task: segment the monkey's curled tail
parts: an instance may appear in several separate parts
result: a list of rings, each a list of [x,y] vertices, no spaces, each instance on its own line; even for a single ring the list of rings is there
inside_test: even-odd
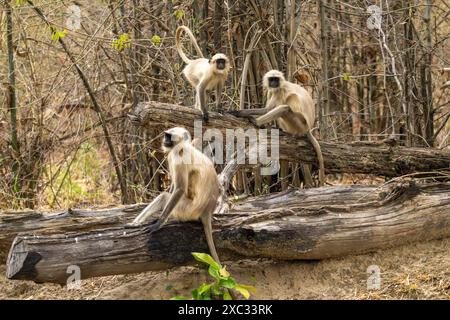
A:
[[[198,45],[196,40],[193,34],[189,28],[185,26],[179,26],[176,30],[176,48],[180,56],[185,63],[188,64],[193,60],[189,59],[183,51],[181,41],[181,35],[183,31],[187,33],[198,54],[201,58],[205,58],[204,57],[201,50]]]

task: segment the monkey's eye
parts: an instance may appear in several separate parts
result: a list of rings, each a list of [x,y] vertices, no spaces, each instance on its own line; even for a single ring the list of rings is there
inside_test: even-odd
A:
[[[171,141],[172,135],[169,133],[165,133],[165,140]]]

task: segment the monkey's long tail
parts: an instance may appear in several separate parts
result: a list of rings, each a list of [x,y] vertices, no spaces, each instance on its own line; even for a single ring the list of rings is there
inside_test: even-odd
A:
[[[325,181],[325,173],[323,156],[320,145],[319,144],[317,140],[313,135],[312,132],[318,128],[313,128],[307,132],[308,139],[310,140],[311,144],[312,144],[317,156],[319,164],[319,186],[323,186]]]
[[[176,30],[176,48],[180,56],[185,63],[188,64],[193,60],[189,59],[183,51],[181,43],[181,35],[183,31],[187,33],[196,50],[198,55],[202,58],[204,58],[203,54],[197,43],[197,42],[194,36],[189,28],[185,26],[179,26]]]
[[[215,246],[212,235],[212,222],[211,224],[212,219],[210,215],[209,217],[203,218],[201,220],[203,224],[206,238],[209,249],[211,254],[215,261],[221,265],[222,265],[219,259]],[[239,298],[238,297],[232,289],[226,289],[231,296],[233,300],[237,300]]]
[[[212,227],[211,218],[210,216],[201,219],[203,224],[206,238],[209,249],[212,256],[217,263],[221,264],[217,253],[212,235]]]

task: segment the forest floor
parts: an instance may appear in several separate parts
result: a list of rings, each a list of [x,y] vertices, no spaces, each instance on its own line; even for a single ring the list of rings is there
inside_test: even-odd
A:
[[[293,262],[265,260],[244,260],[225,263],[231,273],[239,282],[257,287],[256,299],[450,299],[450,238],[423,243],[417,243],[379,251],[368,254],[316,261],[297,261]],[[206,271],[193,266],[179,267],[160,272],[151,272],[129,275],[119,275],[83,280],[80,290],[68,290],[64,287],[52,284],[37,284],[27,281],[10,281],[5,278],[5,268],[3,264],[0,268],[0,299],[167,299],[176,295],[189,295],[190,290],[209,280]],[[370,265],[378,265],[381,272],[381,285],[379,290],[367,290],[367,270]]]

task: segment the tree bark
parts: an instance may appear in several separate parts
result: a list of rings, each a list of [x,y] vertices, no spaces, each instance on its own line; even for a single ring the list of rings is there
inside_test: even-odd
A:
[[[410,181],[410,184],[392,184],[383,187],[358,185],[327,187],[308,189],[290,189],[281,193],[255,198],[237,205],[226,214],[215,214],[214,229],[214,240],[223,261],[245,257],[263,257],[284,260],[307,259],[321,259],[363,253],[416,241],[426,241],[450,236],[450,183],[420,185]],[[201,224],[193,222],[185,223],[167,223],[156,232],[150,232],[148,226],[129,228],[118,227],[81,233],[44,236],[20,235],[15,239],[8,257],[6,274],[9,279],[23,279],[41,282],[66,283],[68,266],[73,265],[80,267],[82,278],[165,269],[170,267],[194,263],[191,252],[208,252]]]
[[[61,212],[45,213],[32,211],[28,212],[18,212],[4,213],[0,215],[0,262],[5,262],[7,253],[14,239],[19,233],[34,234],[36,233],[43,234],[73,232],[79,232],[122,225],[132,220],[145,206],[145,204],[137,204],[124,207],[98,210],[94,211],[90,210],[69,209]]]
[[[328,68],[329,64],[328,53],[328,43],[329,37],[326,13],[326,8],[324,7],[328,4],[326,0],[318,0],[318,7],[320,18],[320,44],[322,59],[322,77],[320,82],[319,97],[319,124],[321,124],[321,130],[322,136],[327,137],[327,132],[330,113],[330,108],[328,76]]]
[[[373,174],[388,177],[392,177],[419,172],[428,172],[438,170],[448,170],[450,166],[450,151],[431,148],[408,148],[400,146],[391,146],[386,143],[380,142],[357,143],[349,144],[319,141],[323,154],[326,173],[352,173]],[[201,112],[192,108],[157,102],[140,103],[133,114],[128,116],[134,124],[147,128],[161,131],[174,126],[184,126],[192,133],[195,119],[201,122]],[[279,147],[280,159],[295,162],[317,164],[317,159],[314,150],[306,137],[294,137],[284,134],[280,131]],[[211,111],[208,124],[203,124],[203,128],[212,128],[220,130],[225,138],[225,130],[241,128],[245,130],[254,127],[250,122],[242,118],[238,118],[228,114],[222,115]]]
[[[6,110],[10,115],[11,137],[10,145],[12,150],[13,156],[15,160],[12,167],[12,172],[13,176],[12,181],[12,190],[16,197],[16,198],[20,198],[21,185],[20,170],[21,165],[20,160],[21,158],[19,141],[18,137],[17,118],[16,75],[15,67],[14,50],[13,28],[12,9],[9,1],[4,1],[4,8],[6,16],[7,49],[8,63],[8,68],[7,99]]]

